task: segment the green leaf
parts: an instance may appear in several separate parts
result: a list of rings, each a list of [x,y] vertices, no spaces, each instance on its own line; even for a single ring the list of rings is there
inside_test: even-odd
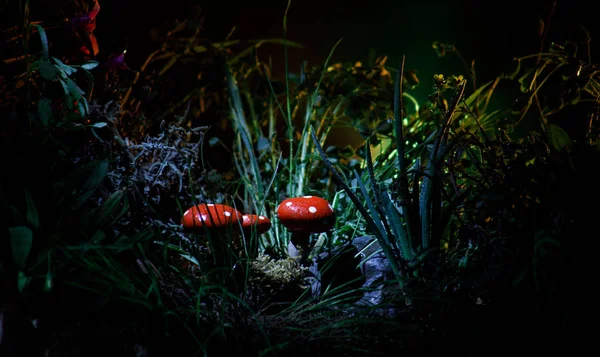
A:
[[[548,128],[548,132],[549,140],[551,144],[556,150],[560,151],[571,146],[572,142],[569,136],[562,128],[557,125],[553,124],[549,124]]]
[[[101,183],[105,178],[107,174],[109,165],[107,161],[101,161],[96,163],[88,180],[84,185],[82,189],[84,191],[96,189]]]
[[[95,68],[99,65],[99,62],[97,61],[89,61],[81,65],[80,66],[80,67],[86,70],[91,70]]]
[[[78,209],[86,203],[100,185],[105,178],[107,174],[108,170],[108,162],[102,161],[100,162],[94,162],[92,171],[85,184],[78,191],[83,193],[70,205],[71,209]]]
[[[78,197],[71,205],[71,209],[76,210],[82,207],[91,197],[94,193],[96,189],[92,189],[87,191]]]
[[[212,147],[216,146],[217,145],[221,142],[219,138],[215,137],[211,137],[208,142],[209,142],[209,146]]]
[[[45,278],[43,292],[48,292],[52,290],[53,284],[52,261],[52,256],[51,252],[47,252],[47,256],[48,268]]]
[[[110,226],[112,226],[128,212],[129,212],[129,208],[130,208],[128,199],[126,194],[123,198],[123,203],[120,212],[116,215],[114,216],[112,221],[107,224]]]
[[[52,116],[51,100],[48,98],[41,98],[38,102],[38,113],[41,122],[44,127],[47,127],[50,120]]]
[[[69,93],[74,99],[79,100],[85,92],[71,79],[67,78],[63,80],[66,84],[69,91]]]
[[[49,61],[49,47],[46,33],[43,27],[39,25],[35,24],[32,26],[35,26],[38,31],[40,38],[40,39],[42,46],[42,57],[44,61]]]
[[[28,191],[25,191],[26,204],[27,214],[27,223],[32,227],[36,229],[38,229],[40,225],[39,222],[39,217],[37,209],[35,205],[35,203],[32,198]]]
[[[68,96],[69,94],[69,88],[66,82],[62,80],[59,81],[63,89],[64,94],[68,97]],[[68,100],[68,98],[67,98],[67,107],[68,105],[69,109],[72,109],[72,105],[71,101]]]
[[[262,151],[270,148],[270,144],[269,140],[264,137],[260,137],[258,140],[257,145],[257,149],[258,151]]]
[[[469,258],[467,254],[466,254],[459,260],[458,267],[458,268],[463,269],[465,269],[467,267]]]
[[[81,116],[85,116],[89,113],[88,112],[86,109],[86,105],[84,104],[87,104],[85,98],[84,99],[83,97],[78,100],[78,107],[79,113]]]
[[[475,101],[479,98],[484,90],[494,82],[495,81],[491,81],[481,86],[472,94],[467,98],[465,99],[465,103],[466,105],[469,109],[473,109],[472,106]]]
[[[104,232],[105,231],[98,229],[92,238],[90,240],[92,244],[100,244],[104,239],[105,241],[106,236]]]
[[[513,280],[512,285],[514,287],[518,285],[524,281],[528,273],[528,269],[525,269]]]
[[[102,207],[96,220],[96,225],[103,226],[107,224],[112,216],[116,213],[117,209],[119,208],[124,196],[124,192],[122,190],[118,190],[111,195],[104,203]]]
[[[381,195],[386,214],[392,224],[392,228],[396,239],[399,243],[402,253],[403,258],[407,261],[412,261],[414,258],[414,254],[411,239],[405,225],[405,219],[391,199],[388,192],[385,192]]]
[[[92,127],[91,131],[95,138],[96,137],[100,142],[104,142],[104,141],[96,132]]]
[[[391,134],[393,131],[394,126],[393,125],[393,120],[391,119],[387,119],[380,121],[376,126],[374,130],[380,134],[387,135]]]
[[[49,81],[53,81],[57,79],[59,75],[59,71],[57,69],[55,65],[47,61],[39,61],[39,68],[40,74],[44,79]]]
[[[24,268],[26,264],[27,259],[30,253],[33,243],[33,233],[29,227],[25,226],[17,226],[9,228],[9,234],[11,246],[13,261],[19,270]]]
[[[81,113],[86,113],[86,115],[90,113],[89,105],[88,100],[84,97],[82,97],[80,103],[80,105],[83,105],[83,110],[85,110]]]
[[[54,57],[52,57],[52,60],[56,63],[57,67],[60,71],[64,73],[64,75],[68,77],[69,76],[74,73],[77,72],[77,69],[67,65],[58,59]]]
[[[25,274],[23,271],[19,271],[18,276],[17,284],[18,290],[21,294],[29,284],[29,283],[31,280],[31,278],[26,275]]]
[[[53,275],[50,269],[49,269],[46,274],[43,291],[46,292],[52,291],[51,290],[53,286]]]

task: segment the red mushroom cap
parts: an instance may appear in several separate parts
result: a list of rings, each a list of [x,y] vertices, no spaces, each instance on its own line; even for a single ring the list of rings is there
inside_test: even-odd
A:
[[[289,198],[280,203],[277,213],[281,223],[291,231],[302,232],[307,232],[318,233],[327,231],[331,229],[335,222],[335,212],[327,200],[316,196],[302,196],[304,197]]]
[[[242,218],[242,214],[234,208],[223,204],[201,204],[192,207],[185,212],[181,220],[182,227],[189,229],[215,229],[227,227],[239,222]]]
[[[244,214],[242,217],[242,228],[246,233],[250,232],[254,229],[256,230],[257,234],[261,234],[267,231],[271,228],[271,221],[266,217],[261,215],[249,214]]]

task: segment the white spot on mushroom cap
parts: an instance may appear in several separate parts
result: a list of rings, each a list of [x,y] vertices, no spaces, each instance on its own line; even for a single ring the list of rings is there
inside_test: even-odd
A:
[[[303,196],[303,198],[311,198],[314,196],[306,195],[308,196]]]
[[[187,216],[190,211],[189,209],[184,212],[184,217],[186,214]]]
[[[259,220],[265,220],[266,218],[267,217],[261,216],[259,216]]]
[[[224,215],[228,217],[231,216],[231,212],[226,211],[225,210]]]
[[[286,207],[290,207],[293,203],[291,202],[287,202],[286,205]]]
[[[317,208],[313,206],[310,206],[308,210],[310,211],[308,212],[315,213],[317,212]]]
[[[208,216],[203,214],[200,216],[200,220],[203,222],[208,220]]]
[[[214,206],[214,204],[207,204],[207,206]]]

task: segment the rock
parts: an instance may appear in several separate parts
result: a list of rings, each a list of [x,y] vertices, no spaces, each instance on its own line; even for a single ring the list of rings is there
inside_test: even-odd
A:
[[[385,292],[384,288],[386,281],[395,279],[394,274],[384,254],[381,250],[381,247],[374,237],[370,236],[356,237],[352,243],[359,253],[360,261],[367,259],[362,265],[361,270],[366,282],[362,286],[366,291],[357,304],[362,305],[378,305],[389,297],[389,293]]]
[[[311,275],[309,279],[311,286],[312,296],[317,297],[328,291],[344,286],[344,289],[355,289],[361,287],[364,281],[361,271],[357,267],[360,262],[360,257],[357,257],[358,250],[353,245],[349,245],[330,252],[322,252],[312,258],[312,265],[308,268]]]

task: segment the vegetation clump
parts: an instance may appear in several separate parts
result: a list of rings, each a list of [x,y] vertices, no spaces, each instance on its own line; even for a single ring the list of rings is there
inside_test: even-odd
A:
[[[231,35],[221,43],[204,39],[199,15],[151,32],[162,40],[139,68],[130,68],[125,48],[104,55],[104,43],[96,38],[96,15],[103,10],[97,0],[60,2],[61,14],[39,14],[27,0],[17,21],[2,27],[0,90],[0,203],[2,240],[0,244],[0,355],[65,356],[75,349],[86,355],[145,354],[210,355],[241,352],[252,355],[329,355],[381,354],[392,349],[405,356],[458,351],[470,354],[504,353],[519,346],[542,348],[524,337],[537,330],[556,342],[581,313],[577,310],[589,258],[585,238],[595,230],[595,212],[579,201],[600,196],[594,172],[600,161],[599,139],[600,74],[586,43],[543,44],[541,52],[516,58],[514,70],[486,83],[476,83],[474,68],[466,67],[463,74],[430,73],[435,82],[428,100],[419,100],[411,93],[421,83],[406,58],[390,66],[387,56],[372,55],[364,61],[337,64],[331,59],[338,42],[322,65],[300,68],[277,78],[260,47],[266,43],[279,44],[284,52],[297,44],[284,37],[240,42]],[[277,207],[288,198],[322,196],[328,206],[326,228],[302,234],[302,260],[293,253],[292,234],[277,215]],[[182,218],[189,206],[223,204],[242,213],[269,218],[268,229],[242,228],[243,220],[232,220],[224,230],[182,227]],[[362,139],[358,145],[332,145],[332,128],[354,129]],[[433,48],[440,56],[461,55],[454,45],[435,41]],[[30,344],[20,345],[16,336],[27,334]],[[200,213],[189,221],[212,219]],[[307,202],[306,214],[317,210]]]

